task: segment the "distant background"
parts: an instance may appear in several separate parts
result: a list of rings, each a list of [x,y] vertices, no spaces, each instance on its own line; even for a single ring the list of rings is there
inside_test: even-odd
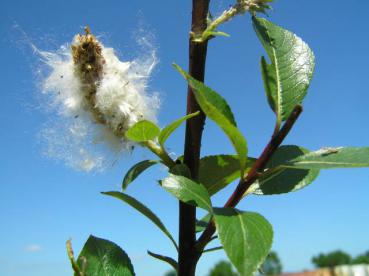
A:
[[[145,218],[129,207],[116,200],[101,195],[99,191],[118,190],[124,174],[134,163],[152,155],[140,149],[119,159],[117,163],[103,173],[89,173],[77,172],[43,156],[38,134],[50,118],[43,107],[38,85],[37,71],[41,62],[29,46],[28,39],[41,49],[54,50],[68,41],[86,25],[108,46],[117,48],[122,61],[141,55],[134,38],[140,29],[153,38],[160,61],[151,79],[150,89],[161,93],[162,105],[158,120],[161,127],[185,113],[186,84],[170,64],[175,62],[186,68],[188,39],[192,1],[153,1],[135,0],[77,1],[5,0],[0,2],[0,77],[1,81],[0,116],[0,276],[62,276],[72,274],[66,255],[65,241],[71,237],[77,254],[90,233],[116,242],[131,256],[137,275],[148,276],[162,275],[171,268],[146,255],[146,249],[167,255],[175,256],[171,243]],[[369,146],[369,45],[368,26],[369,2],[365,0],[337,1],[307,1],[285,0],[273,2],[274,11],[270,13],[270,20],[296,33],[306,41],[315,52],[317,65],[313,81],[304,104],[304,113],[285,143],[296,144],[312,149],[328,146]],[[296,271],[311,268],[310,257],[315,254],[340,248],[356,256],[369,248],[369,169],[350,169],[345,170],[322,171],[317,181],[305,189],[293,194],[266,197],[252,196],[241,202],[239,208],[260,212],[273,224],[275,235],[273,248],[279,255],[286,271]],[[206,82],[225,97],[232,107],[239,126],[247,138],[251,156],[258,156],[273,131],[274,116],[267,103],[264,93],[259,66],[260,57],[265,54],[252,29],[250,15],[235,19],[220,28],[232,37],[213,39],[209,45]],[[177,232],[177,202],[160,188],[156,182],[164,173],[163,169],[155,168],[142,175],[127,191],[152,208],[162,219],[175,236]],[[202,155],[234,152],[228,141],[212,122],[208,121],[205,128]],[[207,253],[198,265],[198,275],[206,275],[210,267],[226,256],[222,253]],[[180,156],[183,149],[183,128],[168,142],[172,151]],[[215,16],[234,2],[213,0],[211,10]],[[234,184],[213,198],[215,205],[221,205],[230,194]]]

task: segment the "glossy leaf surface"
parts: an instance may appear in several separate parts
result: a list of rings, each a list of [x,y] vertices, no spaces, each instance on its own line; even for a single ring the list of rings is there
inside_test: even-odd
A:
[[[352,168],[369,167],[369,147],[339,147],[335,148],[323,148],[317,151],[310,152],[304,155],[298,157],[286,163],[286,166],[290,166],[295,168],[310,169],[320,169],[343,168]]]
[[[256,213],[250,212],[243,212],[233,208],[214,208],[214,216],[219,238],[228,257],[241,275],[246,276],[252,276],[263,262],[270,250],[272,245],[273,235],[272,225],[262,216]]]
[[[169,174],[169,176],[160,182],[162,187],[166,190],[172,194],[178,199],[185,203],[199,207],[204,209],[212,213],[212,207],[209,195],[205,187],[201,184],[197,183],[190,179],[179,175]]]
[[[77,260],[78,265],[83,275],[94,276],[99,276],[103,275],[108,276],[131,276],[135,275],[133,267],[130,260],[128,256],[119,246],[114,243],[110,241],[92,236],[90,236],[84,246]]]
[[[132,167],[130,168],[126,174],[122,183],[122,187],[123,191],[127,188],[129,184],[133,181],[143,172],[150,167],[154,165],[159,163],[159,161],[155,160],[145,160],[136,164]]]
[[[296,105],[300,104],[305,97],[313,75],[315,63],[314,54],[306,43],[300,38],[291,32],[280,27],[265,19],[261,18],[253,17],[253,23],[256,33],[267,53],[272,64],[267,63],[264,57],[261,60],[261,67],[264,85],[269,103],[273,111],[276,113],[278,122],[286,120]]]
[[[210,195],[214,195],[219,191],[235,180],[240,178],[240,171],[239,160],[237,156],[233,155],[215,155],[211,156],[207,156],[200,159],[199,174],[199,182],[203,184],[207,189]],[[247,172],[254,162],[254,158],[248,158],[246,164],[245,171]]]
[[[130,140],[136,142],[143,142],[151,140],[153,140],[158,136],[160,132],[160,128],[155,124],[152,122],[145,120],[138,122],[128,129],[125,135]]]
[[[247,145],[246,141],[244,137],[237,127],[232,111],[227,103],[224,98],[210,88],[203,84],[202,82],[198,81],[192,77],[177,65],[174,66],[182,75],[187,81],[193,90],[195,97],[201,108],[207,116],[217,124],[229,138],[239,157],[241,175],[242,175],[246,164],[247,152]]]
[[[269,195],[286,193],[296,191],[305,187],[313,182],[319,174],[319,169],[296,169],[283,167],[286,163],[295,158],[307,154],[309,151],[301,147],[289,145],[279,147],[267,164],[267,168],[272,170],[273,172],[260,177],[250,188],[254,194],[263,195]]]
[[[173,122],[161,130],[158,139],[158,141],[161,146],[163,146],[165,142],[170,136],[182,123],[191,118],[198,115],[199,113],[200,112],[196,112],[187,115]]]

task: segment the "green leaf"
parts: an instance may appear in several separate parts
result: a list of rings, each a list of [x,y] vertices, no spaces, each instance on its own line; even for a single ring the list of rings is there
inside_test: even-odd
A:
[[[236,127],[236,122],[233,114],[229,106],[225,100],[219,94],[203,84],[202,82],[198,81],[192,77],[179,66],[176,64],[174,64],[175,69],[179,71],[179,72],[186,80],[193,90],[200,91],[196,94],[202,94],[201,96],[202,102],[206,102],[206,110],[209,110],[212,116],[217,118],[219,114],[226,119],[230,123]],[[202,108],[206,115],[213,120],[205,111],[203,108]],[[202,104],[198,101],[200,105]]]
[[[242,134],[237,127],[233,114],[229,106],[225,100],[217,93],[205,85],[201,82],[193,78],[177,65],[173,66],[181,73],[193,90],[195,96],[197,101],[204,113],[220,127],[229,138],[239,157],[240,167],[241,176],[243,176],[244,169],[246,164],[247,152],[247,144],[245,139]]]
[[[212,218],[212,214],[208,213],[208,214],[204,216],[204,217],[199,220],[196,221],[196,233],[204,231],[208,224]]]
[[[91,235],[88,239],[83,248],[77,260],[78,266],[83,271],[83,275],[94,276],[99,276],[103,275],[110,276],[131,276],[135,275],[133,267],[129,258],[127,254],[118,246],[114,243],[110,241],[103,239],[95,237]]]
[[[192,205],[202,208],[212,213],[212,207],[210,197],[205,187],[201,184],[197,183],[190,179],[185,177],[172,174],[169,174],[169,176],[160,182],[161,186],[166,190],[172,194],[181,201],[186,203]]]
[[[261,195],[270,195],[294,192],[306,187],[310,184],[317,178],[319,174],[319,170],[314,169],[310,170],[297,170],[281,169],[267,177],[263,177],[256,183],[250,189],[252,189],[254,194]]]
[[[185,116],[173,122],[161,130],[160,135],[159,133],[158,141],[161,146],[164,146],[165,141],[166,141],[173,132],[185,121],[193,117],[198,115],[201,112],[197,111],[199,112],[192,113]]]
[[[215,247],[207,249],[204,250],[203,253],[207,253],[215,251],[224,249],[223,246],[218,246],[216,247]]]
[[[301,169],[285,168],[283,165],[297,157],[302,156],[310,151],[301,147],[289,145],[279,147],[267,164],[266,167],[272,170],[272,173],[260,177],[258,181],[254,183],[250,189],[254,194],[263,195],[281,194],[296,191],[305,187],[314,181],[319,174],[319,169]]]
[[[294,34],[276,25],[265,19],[261,18],[253,17],[253,23],[255,31],[267,53],[271,61],[271,65],[267,63],[264,57],[261,60],[261,67],[264,85],[270,106],[277,116],[278,123],[287,119],[294,107],[302,102],[305,96],[314,72],[315,60],[313,52],[305,42]]]
[[[199,182],[203,184],[207,189],[210,195],[212,196],[232,182],[240,177],[240,171],[239,160],[237,156],[233,155],[215,155],[213,156],[207,156],[200,159],[199,172]],[[246,165],[246,173],[252,165],[255,159],[248,157]]]
[[[170,168],[169,171],[172,174],[182,176],[189,178],[191,177],[191,173],[189,168],[184,164],[176,164],[176,165]]]
[[[176,248],[178,251],[178,247],[174,239],[170,233],[158,217],[148,208],[140,202],[134,198],[126,194],[112,191],[113,192],[103,192],[102,194],[114,197],[125,202],[145,216],[153,222],[171,241]]]
[[[220,240],[228,257],[238,271],[243,276],[252,276],[263,262],[270,250],[272,245],[273,235],[272,225],[262,216],[259,214],[251,212],[244,212],[231,208],[214,208],[214,214],[216,227],[218,234]]]
[[[320,169],[342,168],[369,167],[369,147],[350,147],[328,148],[324,148],[317,151],[311,152],[301,147],[293,146],[282,146],[275,153],[267,165],[267,168],[277,169],[270,174],[261,177],[250,189],[254,193],[267,195],[285,193],[298,190],[305,187],[314,181],[318,175]]]
[[[127,188],[129,184],[133,181],[144,171],[150,167],[160,162],[161,161],[153,160],[145,160],[136,164],[128,170],[128,171],[125,176],[123,181],[122,186],[123,191]]]
[[[230,35],[224,32],[218,31],[209,31],[211,32],[207,32],[206,36],[217,36],[230,37]]]
[[[125,135],[128,139],[133,141],[136,142],[143,142],[151,140],[153,140],[158,136],[160,132],[160,128],[155,124],[152,122],[146,120],[142,120],[133,125],[132,127],[128,129]]]
[[[152,251],[147,251],[148,254],[152,257],[165,262],[172,266],[177,272],[178,268],[178,265],[176,261],[172,258],[167,256],[165,256],[151,252]]]
[[[285,164],[286,167],[306,169],[320,169],[343,168],[352,168],[369,167],[369,147],[339,147],[335,148],[323,148],[317,151],[307,153],[296,158],[291,160]]]

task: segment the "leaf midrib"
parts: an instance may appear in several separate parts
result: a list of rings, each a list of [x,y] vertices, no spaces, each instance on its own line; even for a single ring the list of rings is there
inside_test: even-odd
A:
[[[302,164],[315,164],[319,165],[321,164],[338,165],[345,165],[359,167],[364,166],[369,166],[369,164],[367,163],[356,163],[344,162],[322,161],[300,161],[292,163],[297,165]],[[290,166],[286,165],[287,166],[283,165],[281,166],[290,168],[297,167],[293,165]]]
[[[277,89],[277,106],[278,110],[277,115],[277,121],[280,123],[282,119],[282,90],[280,78],[279,69],[279,63],[277,58],[276,51],[273,45],[271,44],[272,49],[274,58],[274,61],[276,69],[275,71],[276,71]],[[268,35],[269,37],[269,33],[268,31]]]
[[[277,119],[278,125],[282,120],[282,90],[280,77],[279,70],[279,64],[275,47],[273,45],[272,41],[268,28],[265,23],[264,21],[263,23],[262,23],[265,29],[268,36],[269,42],[272,50],[273,60],[275,66],[275,70],[277,85],[277,97],[276,101],[277,113]],[[273,62],[271,65],[273,66]]]
[[[210,206],[209,203],[198,194],[194,192],[190,189],[186,186],[188,185],[185,185],[181,186],[181,189],[186,191],[190,194],[192,195],[200,201],[207,207],[206,209],[211,212],[212,211],[212,207],[210,203]],[[169,182],[169,185],[163,185],[165,186],[169,189],[173,189],[173,192],[177,193],[179,191],[176,187],[178,186],[176,184],[175,186],[175,181],[173,180]],[[200,189],[202,188],[207,192],[206,188],[204,186],[200,186],[202,184],[198,184],[200,188]],[[174,185],[170,184],[173,183]],[[167,181],[166,183],[168,183]]]
[[[244,237],[242,243],[243,241],[243,257],[247,256],[246,255],[246,243],[247,245],[246,241],[247,237],[245,226],[242,220],[242,216],[241,213],[236,211],[237,217],[238,215],[238,219],[240,222],[240,224],[243,236]]]
[[[195,193],[191,190],[186,187],[184,187],[189,193],[195,196],[199,199],[204,203],[205,203],[205,206],[207,206],[209,212],[210,211],[212,210],[211,204],[210,206],[209,203],[204,199],[202,197]]]

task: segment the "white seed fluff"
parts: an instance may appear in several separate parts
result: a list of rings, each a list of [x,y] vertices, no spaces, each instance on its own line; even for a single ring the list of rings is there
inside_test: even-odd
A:
[[[151,73],[157,62],[155,50],[151,49],[147,59],[142,62],[142,58],[137,60],[121,62],[112,48],[107,48],[99,42],[101,49],[101,53],[104,59],[102,79],[96,84],[95,107],[103,117],[104,124],[96,122],[83,92],[83,86],[76,72],[72,54],[68,43],[55,52],[46,52],[35,49],[49,69],[49,74],[42,80],[42,92],[49,96],[50,105],[58,118],[42,132],[43,141],[47,144],[46,151],[47,155],[64,162],[69,166],[83,171],[102,170],[112,159],[112,152],[115,160],[117,155],[132,148],[133,144],[125,139],[121,135],[117,135],[115,130],[119,127],[126,130],[135,123],[143,119],[147,120],[156,121],[156,113],[159,107],[159,100],[156,93],[147,94],[147,83]]]

